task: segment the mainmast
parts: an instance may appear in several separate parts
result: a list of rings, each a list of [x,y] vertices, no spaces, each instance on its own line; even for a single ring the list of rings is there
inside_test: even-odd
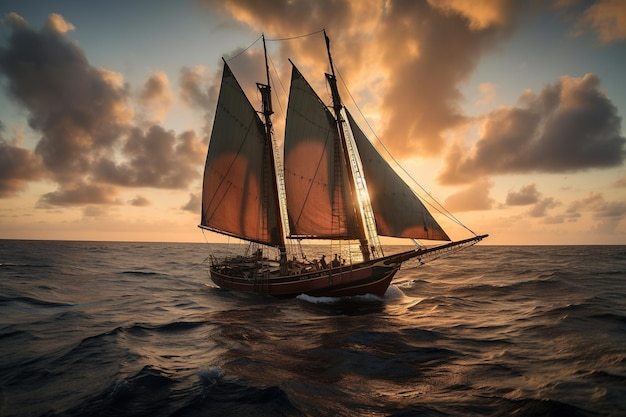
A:
[[[363,217],[361,210],[361,204],[356,187],[354,179],[354,174],[352,166],[350,162],[350,153],[348,148],[344,130],[345,121],[342,116],[343,105],[339,93],[330,48],[330,41],[324,29],[324,33],[331,70],[331,74],[326,73],[326,77],[330,85],[336,122],[343,152],[347,163],[346,163],[349,179],[348,183],[350,188],[350,192],[352,196],[357,202],[355,209],[355,214],[357,218],[357,231],[359,238],[360,248],[364,261],[370,260],[370,254],[369,245],[364,226]]]
[[[279,248],[281,264],[286,264],[287,257],[286,250],[284,227],[282,219],[281,205],[279,195],[273,144],[271,115],[273,114],[269,69],[265,39],[264,35],[262,35],[266,72],[267,84],[256,83],[261,94],[262,100],[262,112],[265,122],[266,150],[268,157],[271,161],[270,166],[271,171],[267,177],[269,181],[273,181],[277,192],[273,193],[269,198],[274,198],[278,212],[278,231],[280,244]]]

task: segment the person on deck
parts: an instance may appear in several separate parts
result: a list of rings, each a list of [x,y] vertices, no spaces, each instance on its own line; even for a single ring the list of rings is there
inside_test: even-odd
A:
[[[322,255],[321,260],[320,258],[320,262],[322,269],[326,269],[327,268],[327,264],[325,259],[325,255]]]
[[[341,263],[340,262],[338,256],[338,254],[335,254],[334,257],[333,261],[331,262],[331,266],[334,267],[339,267]]]

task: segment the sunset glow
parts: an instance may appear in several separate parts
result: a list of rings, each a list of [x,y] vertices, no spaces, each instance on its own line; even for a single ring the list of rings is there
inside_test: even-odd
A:
[[[362,1],[320,2],[316,1],[260,2],[253,0],[201,0],[87,4],[38,0],[3,2],[0,45],[0,239],[34,239],[204,242],[205,238],[199,229],[202,177],[224,57],[255,107],[261,106],[255,83],[265,81],[260,33],[268,38],[275,115],[273,121],[277,142],[281,144],[292,59],[325,103],[332,101],[322,73],[329,68],[322,34],[298,37],[325,29],[329,36],[343,101],[386,160],[402,163],[401,176],[415,178],[420,184],[409,183],[427,202],[433,196],[473,231],[491,234],[487,244],[626,244],[626,130],[623,123],[626,107],[623,70],[626,66],[626,2],[608,0],[529,3],[499,0]],[[432,211],[454,240],[464,232]],[[211,240],[220,241],[219,235],[206,234]]]

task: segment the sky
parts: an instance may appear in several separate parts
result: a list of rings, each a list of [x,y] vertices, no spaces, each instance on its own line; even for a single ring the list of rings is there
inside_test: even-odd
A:
[[[329,70],[322,29],[328,33],[344,102],[378,148],[426,201],[434,198],[472,232],[490,234],[487,245],[626,244],[626,129],[622,121],[626,111],[626,2],[619,0],[508,1],[504,0],[284,0],[84,1],[72,0],[2,0],[0,7],[0,239],[33,239],[186,242],[221,241],[220,236],[198,230],[202,176],[224,57],[255,106],[261,108],[255,82],[265,82],[261,33],[267,40],[275,105],[274,128],[280,144],[292,60],[326,103],[331,96],[322,75]],[[467,230],[433,212],[453,239],[467,238]]]

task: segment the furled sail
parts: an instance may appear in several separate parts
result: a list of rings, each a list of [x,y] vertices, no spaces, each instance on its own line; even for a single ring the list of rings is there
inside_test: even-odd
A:
[[[285,186],[290,233],[291,237],[302,237],[324,239],[354,239],[358,238],[354,213],[354,203],[344,182],[347,178],[346,165],[338,134],[336,120],[295,66],[293,66],[288,108],[286,118],[284,152]]]
[[[281,243],[279,224],[279,209],[277,205],[277,187],[275,179],[271,176],[272,170],[271,146],[268,142],[262,121],[241,88],[227,64],[224,62],[224,69],[213,128],[210,140],[205,169],[203,186],[201,226],[221,233],[260,243],[277,246]]]
[[[378,235],[408,238],[450,241],[449,237],[428,211],[420,200],[411,189],[382,157],[359,127],[351,115],[346,109],[350,126],[359,152],[375,218]]]

